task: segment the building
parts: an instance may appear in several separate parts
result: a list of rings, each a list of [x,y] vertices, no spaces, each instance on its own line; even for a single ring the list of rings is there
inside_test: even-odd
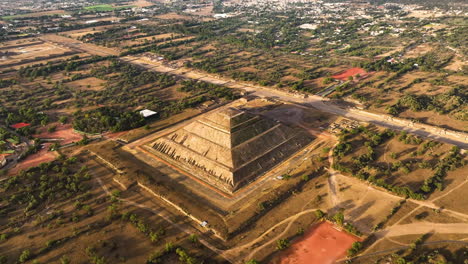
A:
[[[151,110],[145,109],[139,112],[141,116],[142,115],[145,118],[153,117],[157,115],[159,113]]]
[[[176,167],[227,193],[232,193],[244,185],[250,182],[282,162],[295,153],[310,143],[312,139],[308,133],[302,129],[289,127],[278,122],[235,108],[226,106],[215,111],[204,115],[182,128],[159,138],[151,144],[155,155]]]
[[[30,124],[29,123],[25,123],[21,122],[22,123],[17,123],[10,126],[11,128],[18,129],[30,126]]]

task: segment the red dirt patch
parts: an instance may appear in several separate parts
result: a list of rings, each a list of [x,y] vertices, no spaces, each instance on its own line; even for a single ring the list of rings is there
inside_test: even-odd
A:
[[[352,68],[338,74],[332,76],[332,78],[337,79],[342,81],[346,81],[350,76],[354,76],[353,77],[358,74],[362,76],[368,73],[363,69],[361,68]]]
[[[51,143],[45,143],[43,148],[41,150],[34,154],[27,156],[24,160],[20,162],[12,169],[8,171],[9,176],[10,175],[15,175],[19,173],[21,171],[29,168],[34,167],[42,163],[53,161],[57,156],[56,152],[52,152],[48,151],[49,147],[50,147]]]
[[[62,145],[68,144],[69,143],[76,142],[82,139],[82,135],[75,133],[71,125],[72,124],[64,124],[66,125],[58,124],[50,124],[52,125],[56,125],[56,130],[53,132],[48,133],[47,128],[50,126],[42,128],[39,132],[39,134],[34,135],[34,137],[42,139],[60,139],[59,143]]]
[[[331,264],[346,255],[346,251],[350,248],[353,242],[360,241],[357,237],[336,229],[334,227],[332,223],[324,222],[319,224],[314,228],[306,233],[303,238],[296,242],[281,256],[281,260],[278,262],[273,262],[280,264]]]

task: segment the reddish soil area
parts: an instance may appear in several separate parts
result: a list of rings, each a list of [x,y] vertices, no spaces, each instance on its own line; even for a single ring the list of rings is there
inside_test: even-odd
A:
[[[9,176],[10,175],[16,175],[22,170],[37,166],[38,165],[42,163],[53,161],[57,156],[56,152],[54,152],[48,151],[51,144],[52,143],[45,143],[43,148],[36,153],[28,156],[23,160],[18,163],[15,167],[8,171]]]
[[[332,76],[332,78],[337,79],[343,81],[347,81],[348,79],[348,77],[353,76],[353,77],[358,74],[362,76],[368,73],[363,69],[361,68],[352,68],[338,74]]]
[[[281,257],[280,261],[273,263],[284,264],[331,264],[336,262],[337,260],[346,256],[346,252],[351,246],[353,242],[359,241],[358,238],[345,232],[335,229],[332,223],[324,222],[319,224],[305,234],[303,238],[294,243]]]
[[[47,130],[48,127],[41,128],[39,131],[39,134],[34,135],[34,137],[42,139],[60,139],[59,143],[62,145],[68,144],[69,143],[76,142],[82,139],[82,135],[79,134],[74,132],[72,127],[71,124],[67,124],[63,125],[59,124],[50,124],[52,125],[56,125],[56,130],[53,132],[49,133]]]

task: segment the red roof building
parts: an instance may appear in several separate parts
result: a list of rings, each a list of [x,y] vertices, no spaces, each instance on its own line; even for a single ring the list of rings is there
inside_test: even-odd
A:
[[[14,124],[9,127],[11,127],[15,129],[18,129],[29,126],[31,125],[28,123],[16,123],[18,124]]]

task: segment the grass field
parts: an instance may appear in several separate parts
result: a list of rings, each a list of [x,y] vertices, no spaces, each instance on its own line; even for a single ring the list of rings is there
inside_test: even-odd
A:
[[[123,6],[113,6],[109,4],[100,4],[102,5],[97,5],[84,7],[84,9],[90,11],[103,12],[107,12],[117,10],[127,9],[135,7],[136,6],[131,5]]]
[[[62,10],[54,10],[50,11],[36,12],[22,14],[6,16],[1,17],[2,20],[11,20],[17,18],[34,17],[45,16],[64,15],[69,14],[69,13]]]

